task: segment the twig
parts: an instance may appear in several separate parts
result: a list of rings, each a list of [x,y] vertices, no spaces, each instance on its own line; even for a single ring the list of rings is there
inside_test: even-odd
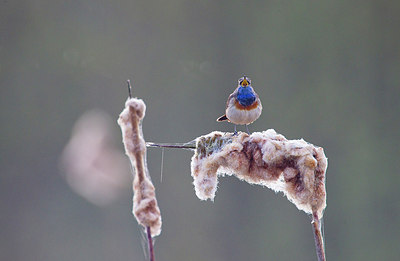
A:
[[[318,261],[325,261],[326,259],[325,257],[324,244],[321,231],[320,219],[318,219],[318,215],[315,213],[313,213],[313,218],[312,223],[314,238],[316,251],[318,259]]]
[[[174,144],[170,143],[160,143],[146,142],[146,146],[149,147],[169,148],[189,149],[192,150],[196,149],[196,144],[194,140],[193,142],[183,143],[178,143]]]
[[[149,248],[149,253],[150,261],[155,261],[154,255],[153,242],[152,243],[151,229],[148,225],[146,228],[148,242]]]
[[[131,99],[132,98],[131,87],[130,80],[129,79],[127,80],[128,88],[129,98]]]

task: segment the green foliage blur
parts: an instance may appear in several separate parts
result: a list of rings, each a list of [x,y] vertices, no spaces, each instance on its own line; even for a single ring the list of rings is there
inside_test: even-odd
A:
[[[271,128],[291,139],[301,138],[324,148],[329,161],[327,176],[327,207],[324,220],[327,260],[396,260],[400,254],[399,156],[400,152],[400,1],[213,1],[209,0],[133,1],[50,1],[6,0],[0,4],[0,260],[38,260],[42,261],[97,260],[145,260],[142,245],[145,241],[131,213],[131,191],[127,190],[121,199],[104,209],[94,206],[73,192],[68,186],[59,168],[59,157],[70,136],[73,124],[84,111],[96,108],[106,111],[115,118],[114,136],[116,144],[123,150],[117,119],[127,97],[126,79],[132,79],[133,95],[143,98],[148,106],[143,131],[148,142],[186,142],[214,130],[233,131],[233,125],[216,122],[216,118],[224,113],[226,99],[236,86],[236,80],[244,74],[249,76],[263,103],[263,115],[249,128],[252,132]],[[148,149],[148,162],[163,217],[163,232],[155,241],[156,260],[316,260],[310,218],[280,194],[227,177],[221,179],[215,202],[201,202],[195,197],[190,172],[190,151],[165,150],[162,184],[160,180],[161,150]]]

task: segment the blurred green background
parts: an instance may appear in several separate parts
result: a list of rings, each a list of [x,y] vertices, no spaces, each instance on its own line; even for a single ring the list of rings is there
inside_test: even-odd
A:
[[[97,207],[74,193],[67,184],[59,168],[59,157],[70,137],[73,124],[86,110],[99,108],[112,115],[115,122],[113,137],[119,149],[123,151],[117,119],[127,97],[126,79],[133,79],[134,95],[143,98],[147,104],[147,114],[143,124],[147,141],[168,142],[185,142],[214,130],[233,131],[233,125],[214,121],[224,112],[226,99],[236,86],[236,80],[246,72],[263,102],[264,111],[260,119],[250,126],[251,132],[271,128],[291,139],[300,138],[324,148],[329,161],[327,176],[327,208],[324,216],[327,260],[396,260],[400,255],[400,202],[399,197],[400,113],[400,1],[198,1],[182,0],[160,1],[48,1],[9,0],[0,2],[0,175],[0,260],[145,260],[141,230],[131,214],[131,191],[127,188],[119,200],[106,207]],[[163,179],[160,183],[161,149],[148,149],[148,162],[163,217],[163,232],[155,241],[156,260],[317,260],[309,218],[281,195],[259,186],[252,186],[233,178],[221,178],[215,202],[202,202],[195,197],[190,172],[191,152],[166,150],[164,156]]]

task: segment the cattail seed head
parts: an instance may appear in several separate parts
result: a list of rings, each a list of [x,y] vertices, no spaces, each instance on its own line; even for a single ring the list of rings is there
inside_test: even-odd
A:
[[[133,213],[139,224],[145,227],[150,227],[151,236],[158,236],[161,232],[161,216],[156,197],[155,188],[151,181],[148,171],[146,160],[146,144],[143,137],[142,126],[142,120],[145,115],[146,106],[143,100],[135,98],[129,98],[126,102],[124,110],[121,113],[119,117],[118,122],[121,128],[123,141],[126,153],[129,158],[136,173],[133,180],[133,189],[134,193],[133,202]]]
[[[235,135],[215,131],[207,135],[197,138],[195,154],[192,158],[191,167],[196,194],[201,200],[214,199],[218,183],[218,176],[233,175],[240,179],[252,184],[262,185],[277,191],[283,192],[291,202],[295,204],[297,208],[310,214],[315,213],[321,218],[326,205],[325,176],[327,161],[322,148],[317,147],[302,140],[288,140],[283,136],[271,129],[263,132],[256,132],[250,135],[243,133]]]

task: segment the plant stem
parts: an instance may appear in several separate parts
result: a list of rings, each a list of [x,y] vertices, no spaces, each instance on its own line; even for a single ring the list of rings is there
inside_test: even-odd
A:
[[[153,243],[152,241],[151,230],[149,226],[147,227],[146,228],[147,235],[149,250],[149,255],[150,261],[155,261],[154,254]]]
[[[315,213],[313,213],[313,218],[312,222],[314,238],[316,251],[318,259],[318,261],[326,261],[325,255],[324,244],[321,231],[321,224],[317,214]]]
[[[146,142],[146,146],[149,147],[169,148],[189,149],[192,150],[196,149],[196,144],[191,142],[185,143],[180,144],[180,143],[175,144],[169,143],[160,143],[162,144],[150,142]]]
[[[128,90],[129,98],[132,98],[132,94],[130,81],[128,78],[127,82],[128,86]]]

